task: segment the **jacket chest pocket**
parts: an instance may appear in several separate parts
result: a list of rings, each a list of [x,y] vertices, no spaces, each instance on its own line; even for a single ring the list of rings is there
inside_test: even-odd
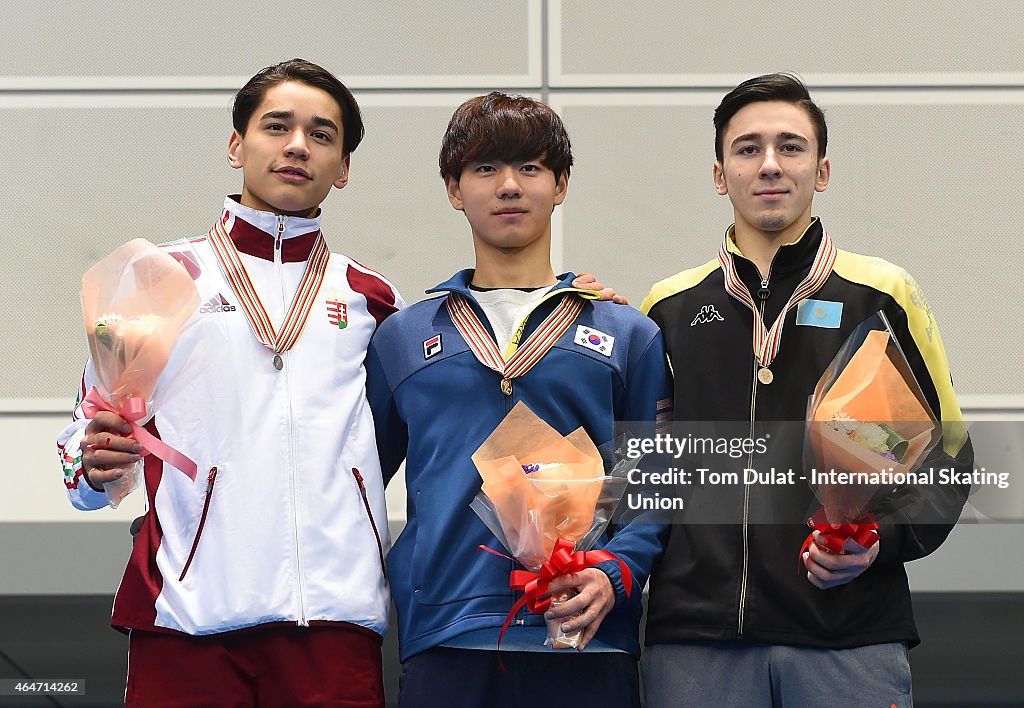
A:
[[[192,563],[198,548],[203,532],[211,505],[215,485],[218,472],[218,468],[215,466],[210,469],[208,476],[208,482],[201,515],[193,540],[189,554],[179,577],[179,582],[183,581]]]

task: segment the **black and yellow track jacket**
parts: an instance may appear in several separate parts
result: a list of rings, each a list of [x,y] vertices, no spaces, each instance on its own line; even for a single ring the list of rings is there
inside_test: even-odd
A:
[[[808,532],[803,515],[815,502],[808,485],[741,485],[714,493],[735,495],[722,515],[728,524],[673,524],[666,551],[651,578],[646,644],[738,639],[758,642],[844,648],[901,640],[918,644],[904,562],[928,555],[943,542],[959,515],[969,490],[967,484],[899,488],[875,510],[880,524],[880,553],[871,567],[851,583],[825,591],[815,588],[797,568],[799,549]],[[853,329],[880,309],[884,311],[932,409],[943,424],[944,436],[925,464],[971,471],[974,456],[951,381],[945,353],[932,313],[914,280],[902,269],[883,260],[839,251],[831,274],[813,299],[842,305],[838,327],[797,325],[797,308],[787,314],[780,350],[771,367],[775,379],[768,385],[758,382],[752,347],[752,312],[727,293],[718,259],[655,284],[641,307],[662,329],[674,374],[675,421],[748,421],[753,435],[773,421],[802,421],[816,382]],[[754,263],[742,257],[729,234],[737,270],[762,310],[769,328],[811,266],[823,233],[816,217],[797,242],[779,248],[764,284]],[[801,445],[794,445],[780,464],[800,468]],[[776,523],[781,509],[793,523]]]

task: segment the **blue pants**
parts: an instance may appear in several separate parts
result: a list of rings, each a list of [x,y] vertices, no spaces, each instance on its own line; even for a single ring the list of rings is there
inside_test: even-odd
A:
[[[764,708],[826,706],[830,708],[912,707],[911,679],[907,647],[902,641],[847,649],[826,649],[730,641],[677,643],[646,646],[641,662],[647,708],[698,706]]]
[[[496,651],[436,647],[410,658],[402,665],[399,705],[403,708],[450,708],[454,706],[470,708],[533,708],[552,705],[569,706],[613,706],[617,708],[639,708],[639,680],[636,661],[632,655],[617,652],[583,653],[571,650],[537,652],[517,651],[500,653],[508,672],[502,671]]]

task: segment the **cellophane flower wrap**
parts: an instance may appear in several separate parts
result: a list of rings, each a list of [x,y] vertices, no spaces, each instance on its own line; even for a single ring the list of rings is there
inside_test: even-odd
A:
[[[867,519],[875,503],[894,487],[888,481],[915,470],[941,437],[941,429],[884,314],[879,312],[854,329],[820,379],[809,401],[806,430],[810,462],[817,470],[874,475],[878,482],[834,483],[811,484],[821,508],[811,522],[814,528],[842,525],[857,525]],[[835,551],[839,551],[846,538],[837,538]],[[871,544],[877,537],[865,536]]]
[[[618,464],[606,473],[603,457],[582,427],[564,437],[530,410],[526,404],[519,402],[471,457],[483,481],[482,488],[470,506],[495,535],[512,557],[535,573],[549,558],[559,538],[572,542],[574,551],[589,551],[604,531],[625,489],[626,475],[632,464]],[[567,636],[560,631],[560,620],[549,623],[547,644],[556,648],[573,648],[579,645],[581,631]],[[553,605],[568,600],[572,595],[552,597]]]
[[[154,391],[183,325],[199,307],[200,297],[191,276],[175,259],[144,239],[135,239],[118,248],[87,271],[82,278],[81,302],[85,327],[97,382],[100,409],[105,407],[133,423],[141,424],[155,413]],[[144,462],[140,460],[115,481],[103,484],[109,503],[114,508],[140,484]],[[147,446],[144,455],[152,451]]]

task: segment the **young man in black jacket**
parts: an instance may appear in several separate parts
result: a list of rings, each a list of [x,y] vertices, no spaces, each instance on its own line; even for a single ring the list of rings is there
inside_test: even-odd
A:
[[[666,553],[652,575],[643,672],[648,705],[841,705],[911,705],[908,648],[918,643],[904,562],[927,555],[942,543],[958,517],[968,491],[968,485],[905,485],[877,505],[878,541],[865,547],[847,539],[842,554],[828,552],[819,533],[803,554],[800,546],[810,530],[801,523],[816,501],[802,476],[802,422],[817,381],[854,328],[880,310],[884,312],[944,433],[925,465],[970,471],[974,462],[934,317],[913,279],[903,270],[883,260],[836,250],[812,209],[813,196],[827,188],[830,174],[825,119],[801,82],[788,74],[772,74],[748,80],[725,96],[715,113],[716,155],[713,174],[717,193],[730,197],[735,218],[716,259],[656,284],[641,306],[662,328],[675,377],[675,417],[681,429],[695,421],[740,421],[744,434],[769,440],[767,458],[745,466],[796,470],[796,483],[752,484],[697,488],[689,506],[715,524],[685,522],[672,527]]]

